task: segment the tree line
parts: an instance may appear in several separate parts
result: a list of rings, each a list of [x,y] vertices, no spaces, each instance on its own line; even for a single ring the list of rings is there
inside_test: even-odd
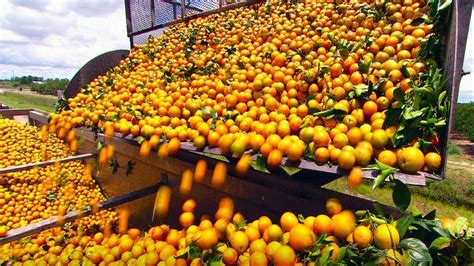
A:
[[[13,87],[17,87],[21,85],[30,85],[32,91],[42,94],[52,95],[56,95],[58,90],[64,90],[68,83],[69,83],[69,79],[65,78],[61,79],[57,78],[51,78],[45,79],[42,77],[28,75],[26,76],[11,78],[11,80]]]

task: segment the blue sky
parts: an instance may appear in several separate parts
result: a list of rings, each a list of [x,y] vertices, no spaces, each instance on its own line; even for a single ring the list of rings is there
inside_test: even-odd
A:
[[[129,49],[129,41],[126,35],[124,0],[1,0],[0,17],[0,79],[8,79],[14,76],[31,75],[47,77],[62,77],[71,78],[81,66],[94,57],[105,52],[117,49]],[[474,101],[474,26],[471,26],[464,64],[464,70],[473,73],[464,77],[461,84],[458,102],[467,102]],[[474,25],[474,15],[471,19],[471,25]]]

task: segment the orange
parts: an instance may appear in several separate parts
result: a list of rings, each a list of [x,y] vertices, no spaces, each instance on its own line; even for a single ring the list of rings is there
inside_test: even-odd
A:
[[[184,228],[186,228],[192,225],[194,221],[194,214],[191,212],[183,212],[179,217],[179,221],[181,226]]]
[[[236,165],[236,170],[237,174],[241,175],[245,175],[248,171],[249,167],[250,167],[251,159],[250,155],[246,154],[244,155],[242,155],[242,156],[239,160]]]
[[[399,233],[395,227],[393,225],[389,224],[382,224],[378,226],[377,227],[374,232],[374,241],[376,246],[382,249],[388,249],[396,247],[400,242],[400,238]]]
[[[361,166],[365,166],[369,164],[372,159],[372,154],[370,150],[362,147],[356,147],[356,149],[354,151],[355,156],[356,160],[356,163]]]
[[[189,199],[185,201],[182,206],[182,211],[185,212],[194,212],[196,205],[196,201],[193,199]]]
[[[313,223],[313,231],[318,235],[324,234],[329,235],[332,233],[332,221],[330,217],[326,215],[322,214],[317,216],[316,216]]]
[[[280,226],[276,224],[272,224],[271,226],[266,229],[263,235],[263,238],[266,243],[268,243],[274,241],[280,241],[282,237],[283,233],[283,231]]]
[[[425,158],[425,167],[428,171],[432,171],[433,172],[437,170],[438,170],[441,165],[441,157],[438,153],[432,152],[430,152],[426,154],[424,160]]]
[[[356,187],[362,184],[363,180],[363,172],[361,168],[359,167],[354,167],[350,172],[348,176],[348,182],[350,186],[355,187]]]
[[[247,249],[249,245],[249,241],[248,237],[244,232],[240,231],[236,231],[230,236],[229,241],[230,244],[232,248],[233,248],[240,254],[244,253]]]
[[[8,227],[3,225],[1,226],[0,227],[0,238],[3,237],[5,237],[6,236],[8,231]]]
[[[327,132],[322,130],[319,130],[315,132],[313,136],[313,142],[314,142],[316,147],[326,147],[328,146],[330,141],[330,137],[328,133]]]
[[[379,154],[377,158],[379,161],[385,164],[393,167],[396,166],[397,162],[397,158],[395,154],[395,153],[390,150],[385,150],[380,153]]]
[[[213,173],[212,177],[211,182],[214,186],[220,187],[220,186],[224,185],[227,175],[227,168],[226,164],[222,162],[218,162],[215,167]]]
[[[250,266],[264,266],[268,265],[268,260],[265,254],[261,251],[255,251],[257,252],[253,252],[250,257]]]
[[[398,165],[401,170],[406,173],[414,174],[422,169],[425,163],[425,158],[422,152],[418,148],[412,147],[408,147],[406,148],[402,148],[397,154],[397,159]]]
[[[383,264],[388,266],[405,265],[403,256],[397,251],[393,249],[388,249],[385,258],[385,260]]]
[[[282,151],[278,150],[279,149],[275,149],[271,151],[267,158],[267,163],[268,167],[273,168],[275,168],[274,169],[279,167],[281,163],[283,155]]]
[[[258,220],[258,229],[261,235],[262,234],[263,234],[266,229],[272,225],[272,222],[270,218],[266,216],[261,216]]]
[[[197,245],[202,249],[208,249],[217,244],[218,240],[218,236],[216,231],[212,228],[209,228],[202,231],[200,236],[197,240]]]
[[[196,164],[196,165],[194,173],[194,179],[198,182],[203,182],[206,176],[207,164],[208,163],[204,160],[199,160]]]
[[[374,148],[384,148],[387,144],[389,139],[384,129],[378,129],[373,132],[371,137],[370,142]]]
[[[355,226],[355,221],[354,221],[347,215],[341,213],[335,215],[331,218],[333,226],[332,228],[333,234],[333,235],[339,239],[346,239],[349,234],[351,234]]]
[[[299,223],[297,216],[291,212],[286,212],[282,214],[280,218],[280,224],[283,230],[283,231],[288,232],[296,225]]]
[[[331,198],[327,200],[325,205],[327,214],[332,217],[333,216],[336,214],[340,213],[342,210],[342,205],[338,199],[334,198]]]
[[[351,145],[355,145],[361,141],[362,141],[363,137],[362,131],[357,127],[351,127],[347,133],[347,136]]]
[[[286,245],[282,245],[274,252],[273,257],[273,262],[275,266],[293,266],[296,260],[296,256],[295,252],[290,246]]]
[[[289,234],[289,243],[292,248],[293,248],[297,251],[303,251],[301,250],[307,249],[313,246],[314,245],[316,240],[313,231],[302,224],[296,224],[291,230]]]
[[[327,148],[323,147],[319,147],[321,148],[317,148],[315,152],[315,161],[319,163],[326,163],[328,160],[330,155],[330,151]]]
[[[356,159],[353,153],[348,151],[341,151],[341,154],[339,155],[338,162],[339,167],[345,170],[349,170],[350,169],[355,165]]]
[[[364,248],[370,245],[372,241],[373,237],[372,232],[368,227],[364,226],[361,225],[356,227],[353,232],[353,240],[356,245],[357,243],[357,247],[362,248]]]

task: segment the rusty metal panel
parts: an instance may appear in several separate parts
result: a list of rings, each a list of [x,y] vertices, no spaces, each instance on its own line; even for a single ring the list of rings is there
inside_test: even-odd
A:
[[[115,67],[119,64],[121,60],[128,56],[129,52],[128,50],[115,50],[100,55],[94,58],[85,64],[74,76],[68,84],[65,90],[63,95],[67,98],[73,97],[80,91],[82,87],[88,84],[98,77],[98,76],[103,75],[109,71],[111,67]]]

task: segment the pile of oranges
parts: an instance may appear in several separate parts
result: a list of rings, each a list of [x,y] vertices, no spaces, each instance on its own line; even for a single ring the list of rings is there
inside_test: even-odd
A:
[[[57,215],[65,215],[68,211],[75,210],[80,211],[105,200],[99,187],[91,175],[92,168],[79,161],[70,161],[70,162],[34,168],[29,170],[11,172],[0,175],[0,231],[18,228]],[[55,136],[37,128],[8,119],[0,119],[0,127],[2,131],[0,145],[2,149],[1,169],[9,166],[18,165],[67,157],[73,154],[65,143]],[[117,219],[115,212],[101,211],[94,218],[83,220],[78,224],[87,228],[99,225],[104,221],[113,221]]]
[[[147,231],[123,228],[123,232],[115,233],[108,231],[87,234],[71,230],[54,229],[43,232],[26,241],[20,241],[0,247],[0,261],[10,261],[11,265],[210,265],[320,265],[335,263],[346,263],[355,256],[359,258],[361,263],[366,260],[379,265],[406,265],[408,257],[402,256],[399,244],[402,239],[396,227],[396,222],[389,223],[374,216],[371,220],[362,219],[367,212],[355,212],[344,210],[337,199],[330,199],[326,204],[327,213],[303,218],[287,211],[281,215],[279,222],[275,224],[268,216],[261,216],[256,220],[247,222],[242,214],[228,209],[233,206],[229,198],[224,198],[219,205],[214,222],[207,216],[203,216],[199,222],[195,223],[193,214],[196,202],[190,198],[182,206],[183,212],[179,219],[182,226],[181,230],[173,229],[164,224],[152,227]],[[455,220],[443,220],[443,224],[453,226]]]
[[[423,39],[429,35],[433,26],[425,24],[412,25],[413,19],[426,15],[429,9],[424,0],[390,1],[386,3],[353,1],[332,3],[309,1],[274,1],[236,9],[200,18],[174,26],[156,38],[150,37],[146,45],[133,47],[129,56],[105,75],[97,78],[68,101],[69,106],[59,113],[51,115],[50,131],[66,136],[69,129],[81,126],[91,127],[100,131],[142,137],[152,142],[142,144],[155,148],[162,139],[193,142],[198,150],[206,146],[219,147],[223,154],[239,156],[248,151],[257,152],[265,158],[269,167],[278,167],[284,157],[295,162],[302,159],[312,160],[319,164],[333,163],[344,169],[351,169],[354,165],[365,166],[375,159],[408,173],[424,170],[434,172],[440,167],[441,158],[433,144],[425,155],[412,141],[407,149],[393,146],[391,139],[398,126],[383,127],[387,111],[397,104],[394,95],[396,87],[408,94],[417,74],[425,72],[426,64],[417,58]],[[370,83],[375,89],[366,91]]]

